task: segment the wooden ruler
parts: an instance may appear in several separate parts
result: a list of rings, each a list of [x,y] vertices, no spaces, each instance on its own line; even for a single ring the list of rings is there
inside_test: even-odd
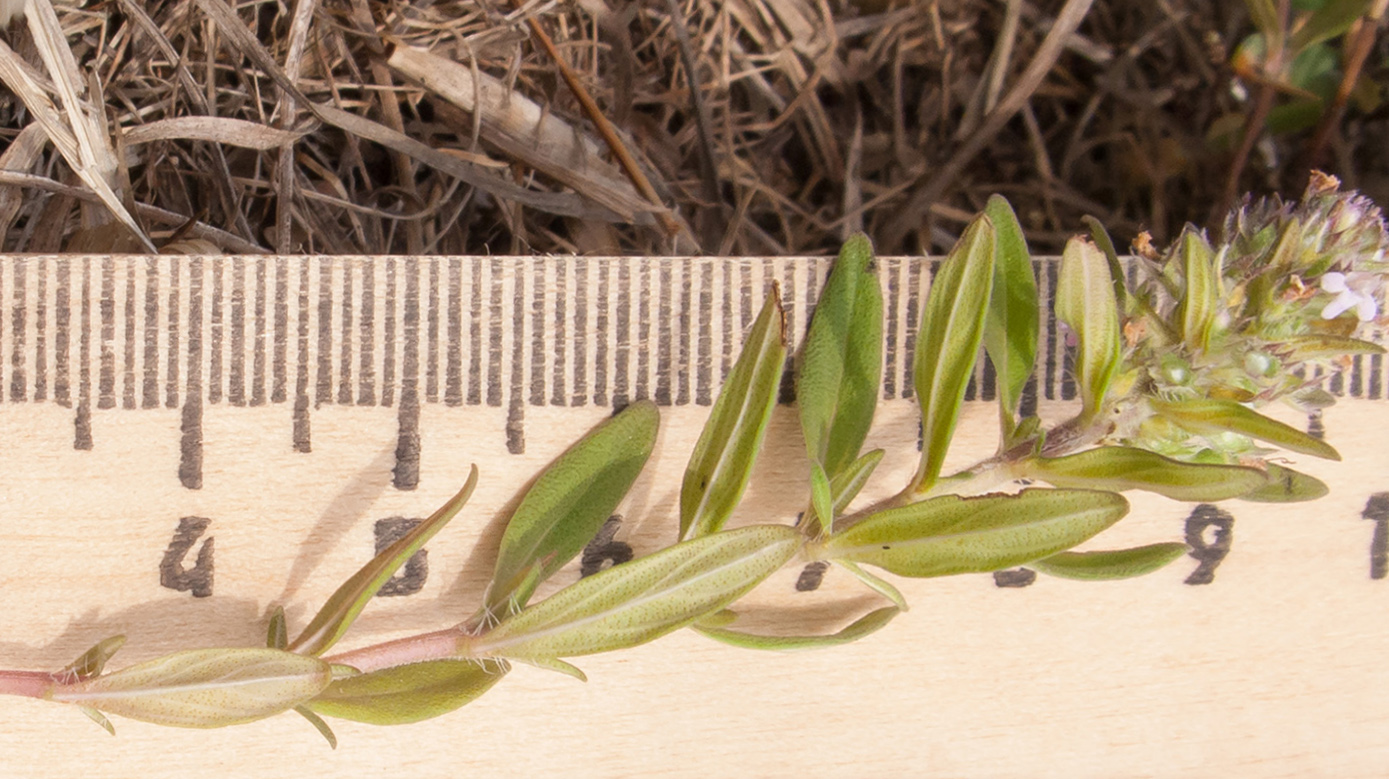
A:
[[[111,633],[130,636],[115,666],[186,647],[260,644],[269,607],[284,604],[294,630],[355,567],[453,493],[475,461],[483,476],[471,505],[371,605],[350,639],[362,643],[443,627],[472,613],[485,586],[506,508],[531,476],[595,422],[634,399],[653,398],[663,410],[657,453],[623,508],[610,557],[670,544],[684,462],[770,282],[779,282],[794,337],[803,334],[829,263],[822,259],[31,257],[0,265],[1,580],[0,667],[57,668]],[[114,741],[66,706],[0,699],[3,775],[310,776],[386,771],[413,777],[563,773],[582,776],[659,775],[1379,775],[1389,755],[1389,675],[1379,657],[1389,637],[1384,605],[1389,593],[1389,452],[1384,445],[1386,364],[1375,355],[1327,383],[1344,400],[1315,420],[1284,412],[1283,420],[1326,434],[1346,462],[1293,461],[1331,484],[1332,495],[1314,504],[1275,506],[1235,502],[1197,507],[1133,494],[1134,513],[1091,547],[1185,539],[1192,556],[1142,580],[1091,585],[1037,577],[1027,570],[902,585],[914,609],[872,638],[848,647],[797,656],[736,651],[683,632],[631,652],[579,660],[590,684],[521,667],[479,702],[441,719],[402,729],[336,724],[343,745],[334,753],[293,717],[203,734],[121,721]],[[917,426],[910,363],[932,261],[881,259],[886,323],[883,394],[871,445],[889,450],[867,500],[897,491],[915,467]],[[820,592],[798,593],[788,570],[755,594],[748,619],[766,632],[835,629],[874,603],[861,587],[830,574]],[[734,523],[789,521],[805,504],[803,454],[794,406],[778,407],[752,488]],[[1025,402],[1055,422],[1075,395],[1067,350],[1048,316],[1037,378]],[[995,446],[994,376],[983,360],[973,378],[953,458],[962,467]],[[1055,262],[1037,265],[1043,294],[1055,286]],[[795,400],[788,370],[781,400]]]

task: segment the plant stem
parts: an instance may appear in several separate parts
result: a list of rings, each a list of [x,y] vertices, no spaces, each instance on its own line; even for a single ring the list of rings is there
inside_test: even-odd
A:
[[[328,663],[350,666],[364,673],[390,667],[426,661],[459,657],[463,642],[467,639],[467,635],[457,627],[412,636],[354,650],[324,658]]]
[[[61,682],[54,674],[45,672],[0,670],[0,694],[13,695],[42,699],[47,698],[50,691]]]

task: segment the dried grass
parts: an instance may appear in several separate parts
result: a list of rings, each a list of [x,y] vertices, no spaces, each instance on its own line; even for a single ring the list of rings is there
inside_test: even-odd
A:
[[[1054,249],[1092,212],[1123,239],[1144,227],[1161,240],[1187,220],[1201,221],[1219,194],[1231,150],[1207,134],[1244,114],[1223,61],[1247,27],[1238,4],[1202,0],[1108,3],[1020,0],[683,0],[500,4],[443,0],[260,0],[93,0],[82,6],[27,0],[27,22],[11,24],[0,47],[0,138],[0,217],[5,251],[168,248],[194,250],[371,253],[581,252],[766,254],[830,252],[848,231],[864,229],[888,252],[940,251],[992,191],[1011,197],[1037,249]],[[1328,148],[1343,179],[1389,197],[1384,109],[1352,110]],[[1264,141],[1240,183],[1255,190],[1297,189],[1297,137]],[[1386,62],[1382,39],[1368,63]],[[1383,64],[1366,77],[1384,83]]]

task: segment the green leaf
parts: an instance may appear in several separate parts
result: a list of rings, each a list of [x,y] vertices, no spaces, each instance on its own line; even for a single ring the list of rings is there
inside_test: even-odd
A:
[[[278,605],[273,612],[267,628],[267,647],[275,649],[286,649],[288,645],[287,625],[283,607]]]
[[[1055,313],[1076,333],[1079,343],[1076,364],[1077,381],[1080,387],[1084,404],[1083,416],[1091,419],[1102,408],[1107,391],[1119,364],[1121,335],[1111,276],[1107,261],[1102,252],[1089,240],[1077,237],[1068,241],[1064,249],[1055,299]]]
[[[1121,491],[1137,489],[1156,493],[1176,500],[1198,502],[1213,502],[1241,496],[1265,485],[1268,477],[1262,470],[1241,466],[1187,463],[1141,449],[1117,446],[1106,446],[1058,458],[1037,458],[1020,463],[1020,468],[1026,476],[1043,480],[1057,487]]]
[[[811,474],[812,506],[819,523],[826,533],[832,532],[834,513],[834,501],[831,483],[822,466],[817,462],[811,462]]]
[[[856,461],[833,478],[830,485],[833,498],[833,510],[836,517],[846,511],[848,507],[866,484],[871,475],[881,461],[885,453],[884,449],[875,449],[861,455]]]
[[[1110,492],[1028,489],[1016,495],[994,495],[972,498],[945,496],[873,514],[824,541],[819,556],[836,562],[849,561],[870,564],[902,576],[925,577],[992,571],[1026,563],[1064,551],[1084,541],[1117,522],[1129,509],[1124,497]]]
[[[337,739],[335,734],[327,723],[305,705],[294,706],[294,711],[299,714],[305,719],[323,736],[330,746],[330,748],[335,750],[338,744]]]
[[[525,605],[538,585],[576,557],[596,534],[633,485],[652,451],[659,425],[659,410],[650,400],[635,402],[613,417],[604,421],[554,460],[533,482],[508,522],[486,600],[486,610],[496,616]],[[536,564],[540,574],[528,575]]]
[[[1002,432],[1005,441],[1011,436],[1017,424],[1017,415],[1024,388],[1035,367],[1039,326],[1038,297],[1033,265],[1021,228],[1008,201],[995,194],[989,199],[985,212],[995,228],[995,256],[993,281],[983,335],[984,346],[997,375]]]
[[[1325,483],[1314,477],[1270,462],[1267,466],[1267,485],[1240,496],[1240,499],[1251,502],[1280,503],[1305,502],[1320,499],[1329,493],[1329,488]]]
[[[403,564],[459,512],[471,495],[479,476],[475,464],[464,486],[457,494],[435,512],[377,555],[337,589],[304,630],[288,647],[290,651],[311,655],[320,655],[336,643],[347,631],[369,601]]]
[[[49,695],[52,700],[94,708],[104,712],[161,725],[196,728],[211,728],[250,722],[280,713],[311,699],[330,685],[332,674],[330,666],[321,659],[270,648],[221,648],[183,651],[80,682],[55,687]]]
[[[1294,52],[1300,52],[1311,45],[1325,41],[1344,33],[1363,15],[1367,13],[1370,4],[1369,0],[1329,0],[1311,15],[1307,21],[1293,33],[1290,46]]]
[[[408,724],[436,717],[455,710],[479,697],[504,677],[511,667],[504,661],[483,661],[442,659],[396,666],[336,680],[316,698],[306,704],[308,708],[322,715],[379,725]]]
[[[1181,543],[1160,543],[1128,549],[1085,552],[1065,552],[1032,562],[1029,566],[1044,574],[1064,578],[1090,581],[1113,580],[1137,577],[1156,571],[1186,554],[1190,548]]]
[[[898,589],[889,582],[868,572],[853,562],[841,559],[836,561],[837,565],[849,572],[867,586],[891,602],[901,611],[907,611],[909,607],[904,597]]]
[[[914,360],[914,385],[922,415],[922,453],[919,469],[906,493],[920,494],[930,489],[938,477],[957,422],[965,391],[980,348],[994,279],[995,231],[989,218],[982,214],[970,224],[933,279],[918,332]]]
[[[711,534],[720,530],[742,497],[774,407],[786,353],[785,324],[778,288],[774,285],[749,333],[740,355],[722,388],[688,463],[681,491],[680,539]]]
[[[100,675],[108,661],[124,644],[127,638],[123,635],[115,635],[99,642],[90,648],[56,675],[61,679],[79,681]]]
[[[820,462],[831,478],[856,460],[876,409],[882,366],[882,299],[869,239],[859,233],[846,241],[833,267],[815,309],[803,350],[797,380],[797,401],[808,454],[811,462]]]
[[[1252,21],[1258,31],[1268,38],[1281,37],[1282,29],[1279,20],[1279,16],[1273,0],[1245,0]]]
[[[529,662],[623,649],[645,643],[720,610],[790,561],[805,541],[795,529],[778,525],[762,525],[727,531],[683,542],[654,554],[589,576],[504,621],[491,631],[473,639],[463,650],[474,657],[502,657]]]
[[[800,651],[844,645],[865,637],[884,627],[902,611],[893,606],[877,609],[862,617],[834,634],[822,636],[763,636],[725,628],[712,627],[697,623],[690,627],[696,631],[712,639],[741,648],[777,651]]]
[[[1367,354],[1385,354],[1385,348],[1372,342],[1353,338],[1330,335],[1309,335],[1282,339],[1279,345],[1279,352],[1286,360],[1303,361],[1332,358],[1344,355]]]
[[[1183,338],[1188,347],[1196,352],[1208,349],[1221,295],[1220,260],[1215,251],[1197,231],[1189,228],[1181,236],[1180,254],[1185,282],[1185,291],[1178,308],[1181,321]]]
[[[1149,403],[1159,414],[1192,433],[1203,435],[1232,432],[1277,445],[1289,450],[1337,461],[1341,459],[1339,453],[1330,445],[1290,426],[1262,415],[1234,401],[1211,399],[1198,399],[1170,403],[1150,398]]]

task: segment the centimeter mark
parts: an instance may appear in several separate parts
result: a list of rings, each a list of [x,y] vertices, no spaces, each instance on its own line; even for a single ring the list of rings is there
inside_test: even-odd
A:
[[[422,405],[505,407],[505,444],[510,453],[524,452],[527,407],[619,407],[645,397],[665,406],[711,405],[771,282],[780,283],[793,349],[803,336],[830,262],[828,258],[733,260],[698,258],[484,258],[36,257],[11,260],[0,272],[0,353],[10,360],[0,359],[0,405],[51,403],[73,410],[73,447],[82,451],[100,445],[92,410],[179,409],[181,416],[180,481],[191,490],[202,485],[202,419],[207,406],[287,406],[287,438],[295,451],[312,452],[312,415],[324,405],[396,408],[400,430],[393,479],[397,489],[413,489],[419,482]],[[886,300],[883,400],[910,398],[917,321],[938,260],[886,257],[879,265]],[[1026,412],[1040,399],[1073,399],[1072,357],[1049,306],[1043,310],[1038,369],[1023,398]],[[1375,355],[1355,357],[1351,370],[1327,384],[1333,394],[1382,399],[1386,380],[1384,359]],[[992,400],[996,389],[992,368],[982,359],[969,384],[967,399]],[[1057,260],[1040,259],[1037,270],[1041,295],[1049,300],[1057,282]],[[792,358],[788,358],[779,400],[793,402]]]

